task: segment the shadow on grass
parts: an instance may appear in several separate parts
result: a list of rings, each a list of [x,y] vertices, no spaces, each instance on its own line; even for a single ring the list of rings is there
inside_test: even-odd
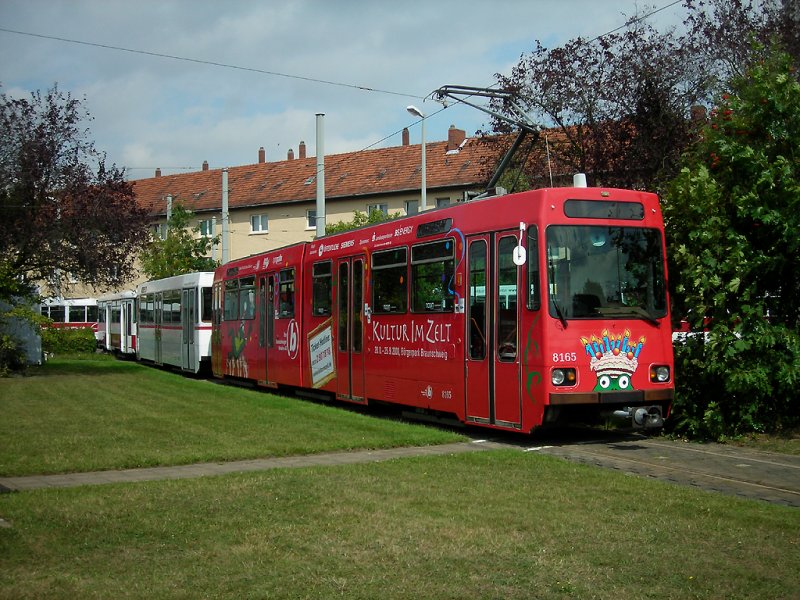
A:
[[[48,377],[70,375],[101,376],[119,373],[128,373],[144,367],[135,362],[127,360],[120,360],[108,355],[92,354],[85,355],[73,355],[52,358],[43,365],[29,368],[25,375],[35,377]]]

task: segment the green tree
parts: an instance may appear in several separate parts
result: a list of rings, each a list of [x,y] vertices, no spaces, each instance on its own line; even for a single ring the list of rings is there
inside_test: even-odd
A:
[[[192,228],[188,227],[192,220],[193,213],[177,202],[172,208],[172,212],[167,224],[168,231],[165,239],[153,238],[140,255],[142,270],[150,279],[158,279],[188,273],[213,270],[219,263],[207,256],[213,245],[219,242],[217,237],[212,238],[198,235],[200,231],[199,225]]]
[[[34,92],[26,99],[0,95],[0,250],[0,300],[31,293],[35,284],[49,286],[49,293],[59,294],[68,288],[70,277],[97,287],[116,287],[131,279],[133,259],[147,240],[148,212],[136,203],[132,187],[125,179],[124,171],[105,164],[105,156],[95,148],[82,124],[89,118],[80,101],[54,87],[46,93]]]
[[[796,61],[800,55],[800,15],[796,0],[683,0],[686,16],[682,27],[659,30],[649,23],[644,10],[628,19],[623,29],[591,39],[575,38],[556,48],[547,48],[537,41],[532,52],[522,55],[509,76],[496,75],[499,86],[515,93],[514,104],[523,107],[531,118],[559,132],[549,138],[549,154],[562,173],[586,172],[590,185],[643,188],[660,192],[663,186],[679,172],[682,154],[693,144],[696,129],[692,119],[700,107],[709,107],[732,75],[741,75],[750,63],[764,54],[763,48],[772,46],[772,39],[778,39]],[[532,182],[546,174],[546,166],[540,157],[524,163]],[[496,118],[490,123],[494,132],[508,133],[510,125]],[[493,108],[507,115],[510,108],[498,100]],[[749,43],[752,38],[762,43],[759,48]]]
[[[789,55],[774,51],[731,80],[730,92],[721,96],[699,141],[687,157],[688,164],[672,182],[665,204],[676,314],[687,317],[695,329],[708,328],[708,334],[676,347],[677,423],[681,432],[716,437],[796,425],[800,404],[800,235],[800,85]]]
[[[326,225],[326,235],[331,234],[339,233],[368,225],[375,224],[395,219],[402,215],[398,212],[392,213],[388,215],[379,210],[372,210],[369,214],[356,210],[354,213],[354,218],[350,221],[340,221],[336,223]]]

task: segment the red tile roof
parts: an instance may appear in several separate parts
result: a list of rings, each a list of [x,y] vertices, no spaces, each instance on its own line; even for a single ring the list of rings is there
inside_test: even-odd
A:
[[[326,198],[332,200],[408,192],[419,189],[421,152],[418,144],[325,156],[325,178]],[[277,162],[267,162],[228,168],[229,209],[285,203],[314,201],[316,197],[316,157],[309,157]],[[448,141],[426,143],[427,187],[429,191],[448,188],[482,189],[490,177],[497,160],[497,149],[476,138],[468,138],[458,151],[447,151]],[[172,193],[173,199],[194,212],[220,210],[222,191],[222,168],[156,177],[132,181],[138,201],[155,216],[166,214],[166,196]]]

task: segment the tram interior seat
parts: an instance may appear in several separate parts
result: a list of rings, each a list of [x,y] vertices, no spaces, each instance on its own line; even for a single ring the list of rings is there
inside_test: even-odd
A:
[[[593,294],[574,294],[572,304],[573,316],[579,317],[584,316],[594,315],[601,306],[601,301],[599,297]]]

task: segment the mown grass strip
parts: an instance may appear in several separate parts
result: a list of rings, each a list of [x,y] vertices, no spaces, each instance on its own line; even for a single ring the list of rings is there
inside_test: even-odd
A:
[[[130,362],[113,360],[100,356],[89,360],[57,359],[34,371],[32,376],[0,380],[0,475],[6,476],[85,471],[208,462],[346,450],[446,443],[465,439],[457,434],[424,426],[371,417],[334,406],[196,379]]]
[[[277,471],[191,480],[39,491],[0,496],[0,514],[10,526],[0,529],[0,597],[17,598],[115,597],[120,598],[449,598],[794,598],[800,591],[800,513],[796,509],[737,499],[566,462],[550,457],[509,450],[348,466]]]

